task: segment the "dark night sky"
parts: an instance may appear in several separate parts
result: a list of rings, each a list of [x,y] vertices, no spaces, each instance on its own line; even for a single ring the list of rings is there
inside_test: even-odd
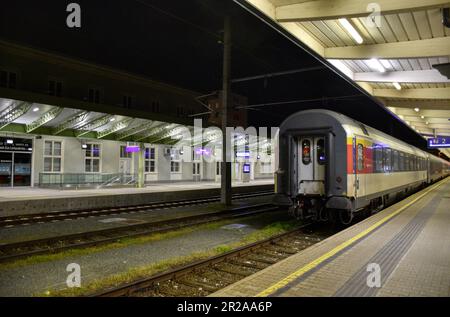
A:
[[[233,36],[232,77],[236,78],[321,65],[315,58],[230,0],[77,0],[82,9],[82,29],[69,29],[66,25],[66,5],[74,1],[50,0],[16,0],[3,2],[0,14],[0,38],[127,71],[204,93],[221,89],[222,57],[221,32],[224,11],[232,15]],[[249,97],[249,103],[252,104],[353,95],[362,95],[359,91],[329,69],[315,71],[233,85],[233,91]],[[419,146],[425,146],[425,142],[416,134],[392,117],[367,96],[361,96],[353,99],[263,107],[249,113],[249,124],[260,126],[277,126],[288,114],[307,108],[327,108],[341,112],[374,127]]]

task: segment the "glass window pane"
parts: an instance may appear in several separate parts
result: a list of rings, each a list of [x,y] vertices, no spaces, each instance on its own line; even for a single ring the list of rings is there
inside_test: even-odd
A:
[[[50,141],[45,141],[44,155],[51,156],[52,154],[52,142]]]
[[[149,161],[145,161],[145,171],[146,173],[150,172],[149,162],[150,163]]]
[[[92,156],[95,157],[100,157],[100,145],[98,144],[94,144],[93,147]]]
[[[153,172],[151,173],[155,172],[155,162],[154,161],[150,161],[150,172]]]
[[[52,158],[46,158],[48,157],[44,158],[44,172],[51,172],[52,170]]]
[[[364,148],[362,144],[358,144],[357,153],[357,163],[358,171],[362,171],[364,168]]]
[[[155,148],[151,148],[150,151],[150,159],[154,160],[155,158]]]
[[[60,172],[61,170],[61,158],[54,158],[53,161],[53,172]]]
[[[317,143],[317,151],[316,149],[317,157],[317,161],[319,165],[324,165],[326,161],[325,150],[325,143],[323,139],[320,139]]]
[[[90,172],[92,171],[91,166],[91,159],[86,159],[85,162],[85,172]]]
[[[53,147],[53,155],[56,156],[61,156],[61,142],[54,142],[53,145],[54,149]]]
[[[311,162],[311,144],[309,140],[304,140],[302,143],[302,161],[304,165],[309,165]]]
[[[97,173],[100,172],[100,160],[96,159],[98,160],[93,160],[93,166],[92,168],[93,172]]]

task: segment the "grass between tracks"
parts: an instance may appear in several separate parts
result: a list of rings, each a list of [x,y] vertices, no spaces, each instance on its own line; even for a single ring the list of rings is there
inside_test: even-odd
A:
[[[212,249],[192,254],[188,256],[173,258],[155,263],[135,268],[132,268],[125,272],[113,275],[102,279],[96,280],[80,288],[74,288],[54,291],[50,290],[42,294],[37,294],[37,296],[82,296],[91,294],[99,291],[141,279],[170,269],[179,266],[185,265],[189,263],[225,253],[239,247],[268,238],[273,236],[293,229],[298,223],[291,221],[277,222],[255,231],[243,237],[240,241],[225,245],[220,245]],[[208,229],[214,229],[224,225],[226,223],[230,223],[230,221],[223,222],[204,226]],[[171,237],[177,236],[185,233],[172,233]],[[200,229],[197,227],[188,231],[189,232]],[[157,238],[153,239],[158,240],[162,239],[161,237]],[[153,237],[148,237],[145,239],[150,239]],[[146,240],[147,243],[152,240]]]

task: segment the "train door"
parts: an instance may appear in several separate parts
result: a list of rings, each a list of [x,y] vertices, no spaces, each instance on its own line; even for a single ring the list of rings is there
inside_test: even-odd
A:
[[[299,158],[298,162],[299,166],[299,174],[298,178],[299,188],[299,194],[320,196],[325,195],[325,184],[326,164],[325,137],[301,137],[299,140]]]
[[[355,191],[355,197],[361,197],[366,195],[365,190],[366,192],[366,177],[365,173],[366,165],[370,162],[366,162],[367,158],[365,154],[367,150],[365,144],[367,144],[363,138],[357,137],[353,137],[353,156],[354,160],[353,164],[354,175],[355,183],[354,181]]]

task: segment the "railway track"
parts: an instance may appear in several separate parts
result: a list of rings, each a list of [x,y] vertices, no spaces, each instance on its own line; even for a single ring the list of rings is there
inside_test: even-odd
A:
[[[54,222],[58,221],[80,219],[91,217],[125,214],[140,212],[144,212],[157,209],[170,208],[174,208],[186,206],[206,204],[220,201],[220,196],[214,196],[206,198],[168,202],[157,202],[149,204],[133,206],[107,208],[88,210],[43,213],[26,215],[22,215],[5,217],[0,217],[0,227],[6,227],[8,228],[20,225],[26,225],[38,223]],[[233,199],[236,200],[261,196],[269,195],[273,194],[273,191],[261,191],[261,192],[238,194],[233,194]]]
[[[190,216],[160,221],[129,225],[113,228],[46,238],[6,244],[0,244],[0,262],[15,260],[35,255],[39,255],[58,252],[70,249],[87,247],[114,242],[124,238],[131,238],[156,233],[161,233],[184,228],[191,226],[231,219],[252,216],[279,210],[279,208],[267,203],[265,203],[204,214]]]
[[[331,231],[318,232],[310,229],[317,224],[308,224],[289,232],[233,250],[229,252],[162,273],[125,285],[93,294],[92,297],[121,297],[125,296],[142,297],[204,297],[278,262],[315,244],[332,235]]]

